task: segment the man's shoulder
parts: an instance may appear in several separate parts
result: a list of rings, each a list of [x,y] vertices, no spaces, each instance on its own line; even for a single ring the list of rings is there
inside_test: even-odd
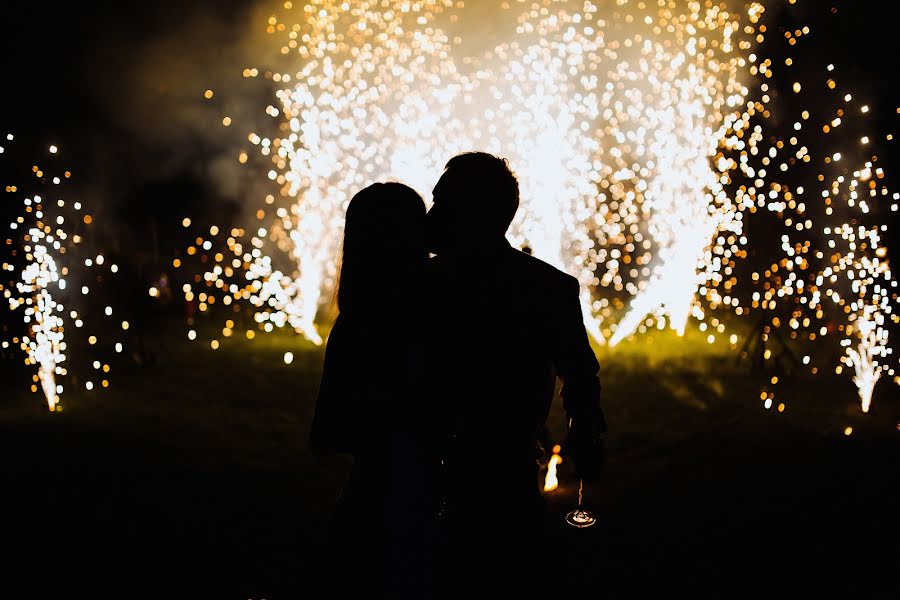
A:
[[[564,291],[580,289],[577,279],[554,266],[542,260],[524,252],[511,248],[507,259],[520,275],[534,281],[540,285]]]
[[[548,263],[522,251],[510,247],[499,253],[493,254],[485,260],[493,266],[487,270],[501,271],[513,276],[514,280],[535,290],[545,293],[577,293],[580,287],[577,279]],[[437,256],[429,259],[426,271],[426,282],[440,281],[446,277],[448,272],[455,272],[453,261]]]

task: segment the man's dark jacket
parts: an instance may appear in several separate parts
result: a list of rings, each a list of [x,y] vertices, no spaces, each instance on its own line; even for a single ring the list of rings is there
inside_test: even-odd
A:
[[[512,247],[502,238],[495,243],[465,256],[436,257],[431,261],[428,277],[429,332],[426,360],[434,404],[427,412],[444,438],[441,443],[451,502],[483,508],[496,503],[511,507],[519,497],[528,502],[537,492],[538,435],[546,422],[553,399],[557,376],[561,379],[563,406],[575,429],[586,440],[607,429],[599,403],[600,385],[597,374],[599,366],[584,329],[578,280],[541,261]]]

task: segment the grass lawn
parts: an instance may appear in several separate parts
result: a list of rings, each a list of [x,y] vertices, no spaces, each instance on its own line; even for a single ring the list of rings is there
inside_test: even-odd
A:
[[[183,324],[165,321],[152,329],[150,344],[158,359],[150,365],[114,365],[111,389],[101,392],[66,391],[63,413],[48,414],[40,396],[28,392],[31,373],[10,360],[0,361],[0,451],[3,528],[2,597],[26,585],[26,597],[45,597],[50,589],[66,591],[60,597],[136,596],[222,598],[328,598],[318,590],[316,558],[325,522],[348,468],[346,459],[314,460],[305,448],[323,352],[289,333],[262,335],[252,342],[237,334],[213,352],[206,341],[188,342]],[[766,410],[758,394],[771,374],[751,373],[728,344],[709,345],[697,330],[680,339],[668,331],[647,334],[613,349],[599,348],[605,408],[610,423],[609,460],[603,483],[586,490],[586,503],[601,516],[597,527],[577,532],[561,525],[546,553],[546,570],[525,576],[554,578],[561,597],[643,597],[646,592],[724,598],[750,594],[819,596],[847,593],[854,597],[900,597],[897,494],[900,489],[900,407],[896,386],[886,380],[877,386],[871,414],[862,415],[849,376],[799,374],[778,382],[773,408]],[[557,521],[576,504],[576,484],[565,461],[560,468],[561,487],[547,496]],[[555,438],[561,440],[563,423],[558,401],[550,421]],[[281,359],[287,350],[296,357],[290,366]],[[473,468],[492,469],[489,456]]]

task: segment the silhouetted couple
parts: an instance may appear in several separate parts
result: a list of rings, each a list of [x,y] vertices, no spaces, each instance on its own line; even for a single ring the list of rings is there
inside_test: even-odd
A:
[[[337,571],[333,595],[361,593],[377,598],[484,597],[531,597],[547,574],[546,525],[539,480],[540,434],[549,414],[558,376],[563,382],[561,394],[570,425],[564,449],[586,481],[596,478],[602,459],[605,422],[599,403],[598,364],[584,328],[576,279],[510,246],[504,236],[520,204],[518,183],[505,160],[485,153],[466,153],[451,159],[433,192],[434,203],[428,214],[418,193],[400,183],[377,183],[357,193],[348,206],[337,300],[339,314],[327,342],[325,364],[309,444],[314,454],[350,453],[355,461],[332,518],[330,563]]]

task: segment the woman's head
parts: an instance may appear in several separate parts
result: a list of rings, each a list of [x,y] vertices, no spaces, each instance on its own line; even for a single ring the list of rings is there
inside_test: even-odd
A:
[[[383,304],[394,299],[413,284],[428,256],[424,238],[425,206],[421,197],[411,187],[398,183],[375,183],[358,192],[351,200],[347,209],[337,299],[339,309],[344,312],[362,307]]]

